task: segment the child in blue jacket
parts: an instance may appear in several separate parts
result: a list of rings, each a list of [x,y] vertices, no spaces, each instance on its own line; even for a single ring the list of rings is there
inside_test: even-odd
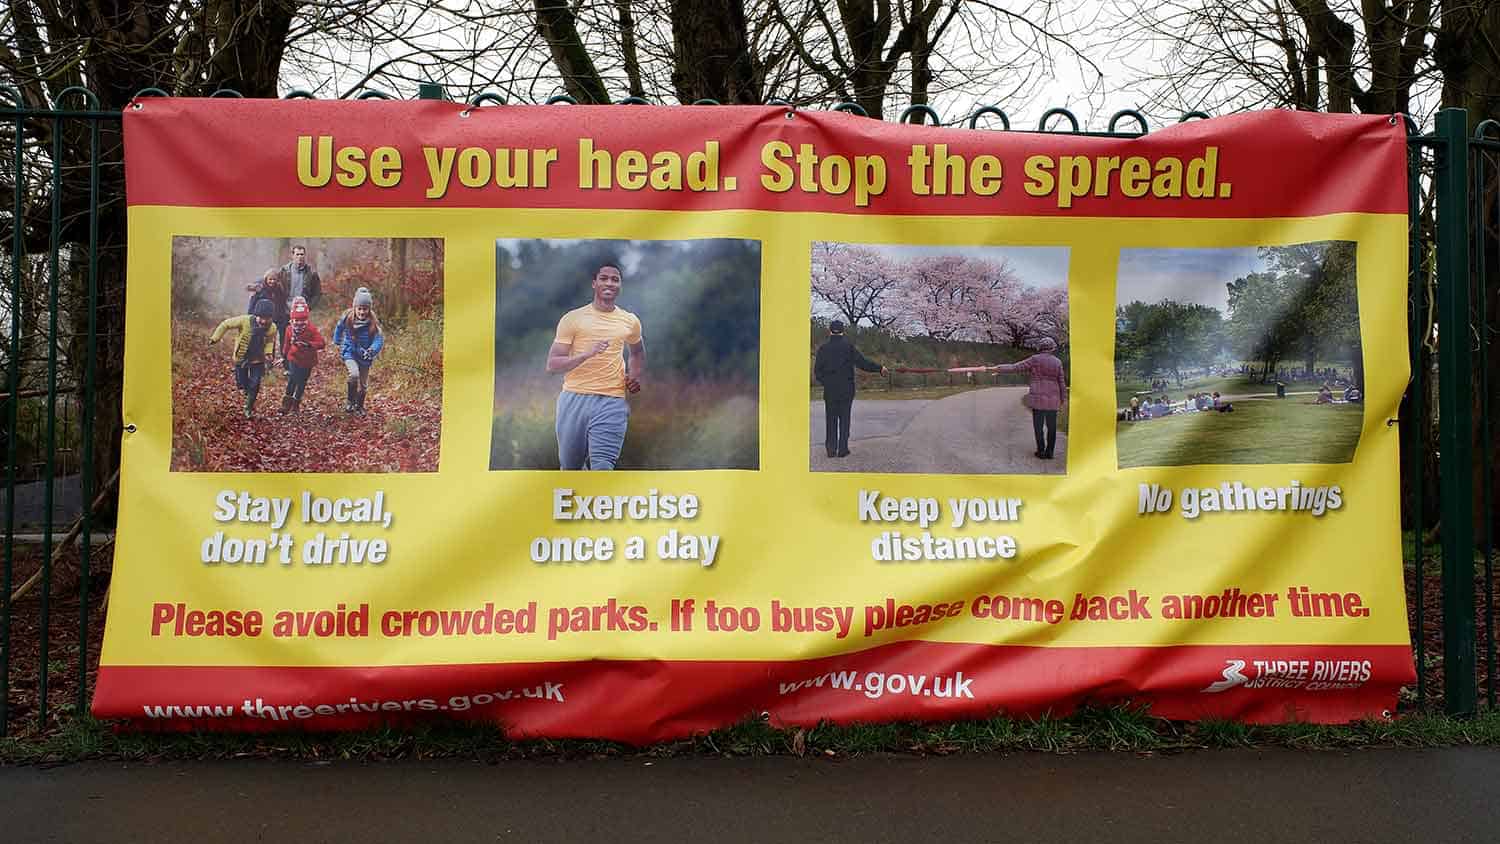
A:
[[[344,412],[363,414],[370,369],[384,345],[384,338],[378,319],[373,310],[373,297],[367,288],[359,287],[354,294],[351,307],[336,322],[332,333],[334,342],[347,369],[347,401]]]

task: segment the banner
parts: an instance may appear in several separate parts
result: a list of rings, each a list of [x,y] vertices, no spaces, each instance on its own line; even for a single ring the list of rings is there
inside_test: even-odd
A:
[[[1082,702],[1139,701],[1163,717],[1337,722],[1386,714],[1413,673],[1401,569],[1396,412],[1407,379],[1405,131],[1387,117],[1260,113],[1184,123],[1133,139],[893,125],[846,114],[768,107],[471,107],[456,103],[141,99],[125,115],[130,240],[120,524],[94,714],[149,725],[234,729],[337,728],[437,717],[502,723],[513,735],[594,736],[639,742],[685,735],[761,715],[783,725],[1066,711]]]

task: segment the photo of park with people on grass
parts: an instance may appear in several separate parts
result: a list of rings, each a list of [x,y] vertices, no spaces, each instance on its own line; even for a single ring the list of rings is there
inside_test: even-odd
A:
[[[435,472],[438,467],[442,401],[444,244],[441,239],[345,238],[250,238],[177,236],[173,240],[171,291],[172,445],[171,470],[195,472],[321,472],[334,473]]]
[[[1118,464],[1121,468],[1210,464],[1350,463],[1362,430],[1364,376],[1356,279],[1355,242],[1322,241],[1279,246],[1122,250],[1118,273],[1115,360]]]
[[[881,245],[815,241],[811,252],[810,423],[810,467],[812,471],[947,474],[1063,474],[1067,463],[1069,330],[1068,249],[1063,247]]]
[[[646,470],[755,469],[759,467],[759,412],[761,243],[737,239],[662,240],[504,239],[496,241],[495,377],[490,469],[595,469]]]

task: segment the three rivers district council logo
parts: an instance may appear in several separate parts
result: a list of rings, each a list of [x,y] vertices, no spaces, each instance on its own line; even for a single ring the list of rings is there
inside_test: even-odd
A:
[[[1228,659],[1222,673],[1222,678],[1202,689],[1202,693],[1217,693],[1240,687],[1251,689],[1302,689],[1310,691],[1344,690],[1358,688],[1370,679],[1372,663],[1368,660],[1293,660],[1282,659],[1254,660]]]

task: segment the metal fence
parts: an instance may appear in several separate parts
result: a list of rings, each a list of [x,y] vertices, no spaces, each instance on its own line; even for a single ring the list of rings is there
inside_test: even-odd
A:
[[[96,418],[119,419],[95,395],[118,397],[118,386],[96,376],[101,338],[99,313],[124,303],[100,301],[100,272],[123,273],[124,251],[100,252],[101,208],[124,206],[117,189],[102,192],[101,173],[110,186],[123,185],[119,145],[101,150],[101,131],[118,136],[120,112],[100,110],[92,93],[74,87],[47,108],[26,105],[16,90],[0,85],[0,136],[8,131],[10,152],[1,171],[12,183],[11,207],[2,210],[0,327],[8,331],[4,339],[5,531],[0,586],[0,737],[14,729],[46,730],[66,711],[85,712],[97,657],[103,596],[92,584],[92,571],[108,577],[110,540],[96,550],[94,512],[109,501],[119,467],[95,465]],[[1402,506],[1409,605],[1419,682],[1404,706],[1462,715],[1495,705],[1493,529],[1495,520],[1490,371],[1497,366],[1490,313],[1500,304],[1500,123],[1487,119],[1470,135],[1463,110],[1444,110],[1429,134],[1408,121],[1410,208],[1410,308],[1412,376],[1400,414],[1403,454]],[[1035,131],[1137,138],[1151,129],[1145,116],[1128,108],[1112,115],[1105,132],[1087,132],[1068,109],[1045,111]],[[1012,131],[1010,117],[997,106],[983,106],[949,124]],[[918,104],[901,113],[900,122],[945,123],[932,108]],[[76,630],[55,631],[54,600],[76,615]],[[78,578],[65,595],[55,582],[60,566]],[[480,94],[471,106],[504,105],[498,94]],[[29,671],[12,671],[18,647],[27,652]],[[75,688],[64,698],[49,680],[68,678]],[[65,202],[65,181],[83,201],[75,209]],[[440,86],[422,85],[422,99],[443,98]],[[115,425],[98,433],[117,442],[122,432]],[[859,106],[845,102],[835,109],[863,114]],[[358,98],[392,98],[369,90]],[[88,151],[64,143],[83,138]],[[311,98],[307,92],[293,91],[286,98]],[[1428,611],[1435,594],[1442,611]],[[148,88],[138,96],[166,95]],[[1191,111],[1182,120],[1209,116]]]

